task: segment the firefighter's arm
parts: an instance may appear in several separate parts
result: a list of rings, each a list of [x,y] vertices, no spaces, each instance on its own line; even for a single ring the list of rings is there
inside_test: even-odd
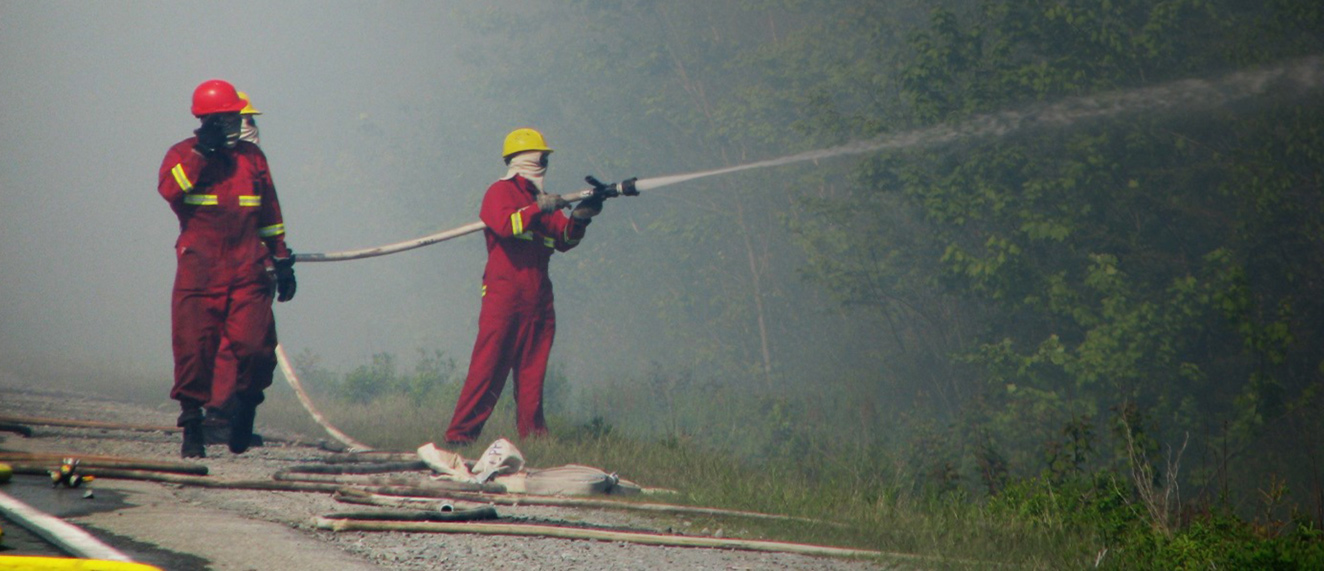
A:
[[[486,226],[502,238],[508,238],[520,235],[531,229],[539,218],[544,216],[537,202],[532,200],[510,180],[500,180],[491,185],[484,197],[479,217]]]
[[[555,236],[555,247],[557,251],[564,252],[576,247],[585,235],[585,229],[591,221],[590,219],[579,219],[567,216],[559,211],[543,218],[545,232],[551,236]]]
[[[202,171],[206,164],[206,158],[191,149],[191,145],[176,145],[167,154],[159,170],[158,190],[162,197],[173,205],[186,201],[186,197],[194,190]]]

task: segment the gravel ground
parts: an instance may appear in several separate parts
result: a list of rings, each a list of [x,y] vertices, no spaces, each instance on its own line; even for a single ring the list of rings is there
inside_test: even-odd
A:
[[[147,484],[161,489],[183,508],[218,511],[256,522],[275,522],[343,557],[355,558],[370,568],[406,571],[459,568],[550,570],[577,569],[718,569],[855,570],[895,568],[875,561],[706,548],[664,547],[615,542],[485,535],[384,532],[334,532],[315,529],[312,518],[337,511],[359,511],[372,508],[335,502],[329,494],[212,489],[162,484]],[[16,415],[164,426],[172,425],[176,412],[88,396],[34,390],[0,378],[0,415]],[[72,452],[170,460],[178,460],[178,434],[35,426],[33,438],[21,438],[11,433],[0,433],[0,450]],[[331,454],[312,445],[267,445],[238,456],[230,453],[223,445],[208,445],[206,463],[213,477],[224,479],[269,479],[274,472],[298,464],[314,463]],[[657,519],[626,511],[527,506],[496,506],[501,517],[542,522],[567,522],[664,533],[672,528],[688,535],[704,535],[704,530],[692,529],[684,518],[663,516]],[[257,430],[267,436],[298,440],[298,435],[272,434],[262,429],[260,410]],[[212,569],[242,568],[213,563]],[[280,569],[293,569],[283,562]]]

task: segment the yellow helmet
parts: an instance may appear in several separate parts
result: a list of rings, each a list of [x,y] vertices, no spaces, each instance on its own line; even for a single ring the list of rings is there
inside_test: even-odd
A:
[[[515,154],[526,151],[539,151],[552,152],[541,133],[533,129],[527,128],[520,128],[509,133],[504,140],[502,157],[507,158]]]
[[[241,115],[258,115],[263,114],[252,106],[249,96],[244,92],[238,90],[237,95],[245,104],[244,108],[240,112]]]

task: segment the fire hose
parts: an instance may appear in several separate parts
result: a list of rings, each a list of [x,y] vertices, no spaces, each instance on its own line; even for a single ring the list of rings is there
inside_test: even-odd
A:
[[[345,261],[386,255],[418,248],[479,231],[486,227],[483,222],[478,221],[452,229],[410,240],[370,248],[328,253],[294,254],[295,262],[316,262]],[[291,385],[303,407],[330,436],[348,447],[351,452],[372,451],[371,447],[356,440],[333,426],[315,406],[305,391],[283,346],[279,343],[276,348],[277,361],[287,382]],[[561,196],[570,204],[595,197],[608,198],[620,196],[637,196],[640,190],[637,178],[630,178],[618,183],[603,183],[590,175],[585,179],[592,187]]]
[[[294,254],[295,263],[345,261],[379,256],[401,252],[437,243],[479,231],[487,227],[482,221],[476,221],[459,227],[410,240],[375,247],[337,252]],[[636,178],[627,179],[619,184],[615,183],[605,184],[590,176],[585,179],[594,187],[562,195],[567,202],[574,203],[596,196],[607,198],[619,196],[637,196],[641,186]]]

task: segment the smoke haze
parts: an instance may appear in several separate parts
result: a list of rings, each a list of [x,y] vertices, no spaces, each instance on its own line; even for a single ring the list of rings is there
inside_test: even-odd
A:
[[[458,85],[448,84],[464,34],[452,26],[451,6],[435,3],[231,2],[36,3],[0,2],[0,162],[0,357],[9,362],[80,362],[145,370],[168,380],[171,368],[168,299],[174,273],[172,246],[179,229],[174,215],[155,190],[157,169],[168,146],[191,135],[197,121],[188,113],[192,88],[207,78],[224,78],[249,94],[262,115],[259,122],[295,251],[330,250],[396,241],[474,218],[478,196],[502,168],[489,151],[484,162],[438,162],[438,147],[493,151],[509,124],[431,123],[454,132],[425,132],[414,126],[418,109],[476,121],[482,114]],[[441,346],[460,352],[472,333],[482,244],[469,244],[342,266],[301,267],[298,299],[276,307],[281,336],[292,353],[310,347],[336,365],[363,361],[374,352]],[[457,208],[443,212],[410,216],[393,197],[403,193],[438,193]],[[433,263],[455,268],[453,283],[431,284],[424,290],[411,283],[410,266]],[[436,184],[418,185],[420,172]]]

